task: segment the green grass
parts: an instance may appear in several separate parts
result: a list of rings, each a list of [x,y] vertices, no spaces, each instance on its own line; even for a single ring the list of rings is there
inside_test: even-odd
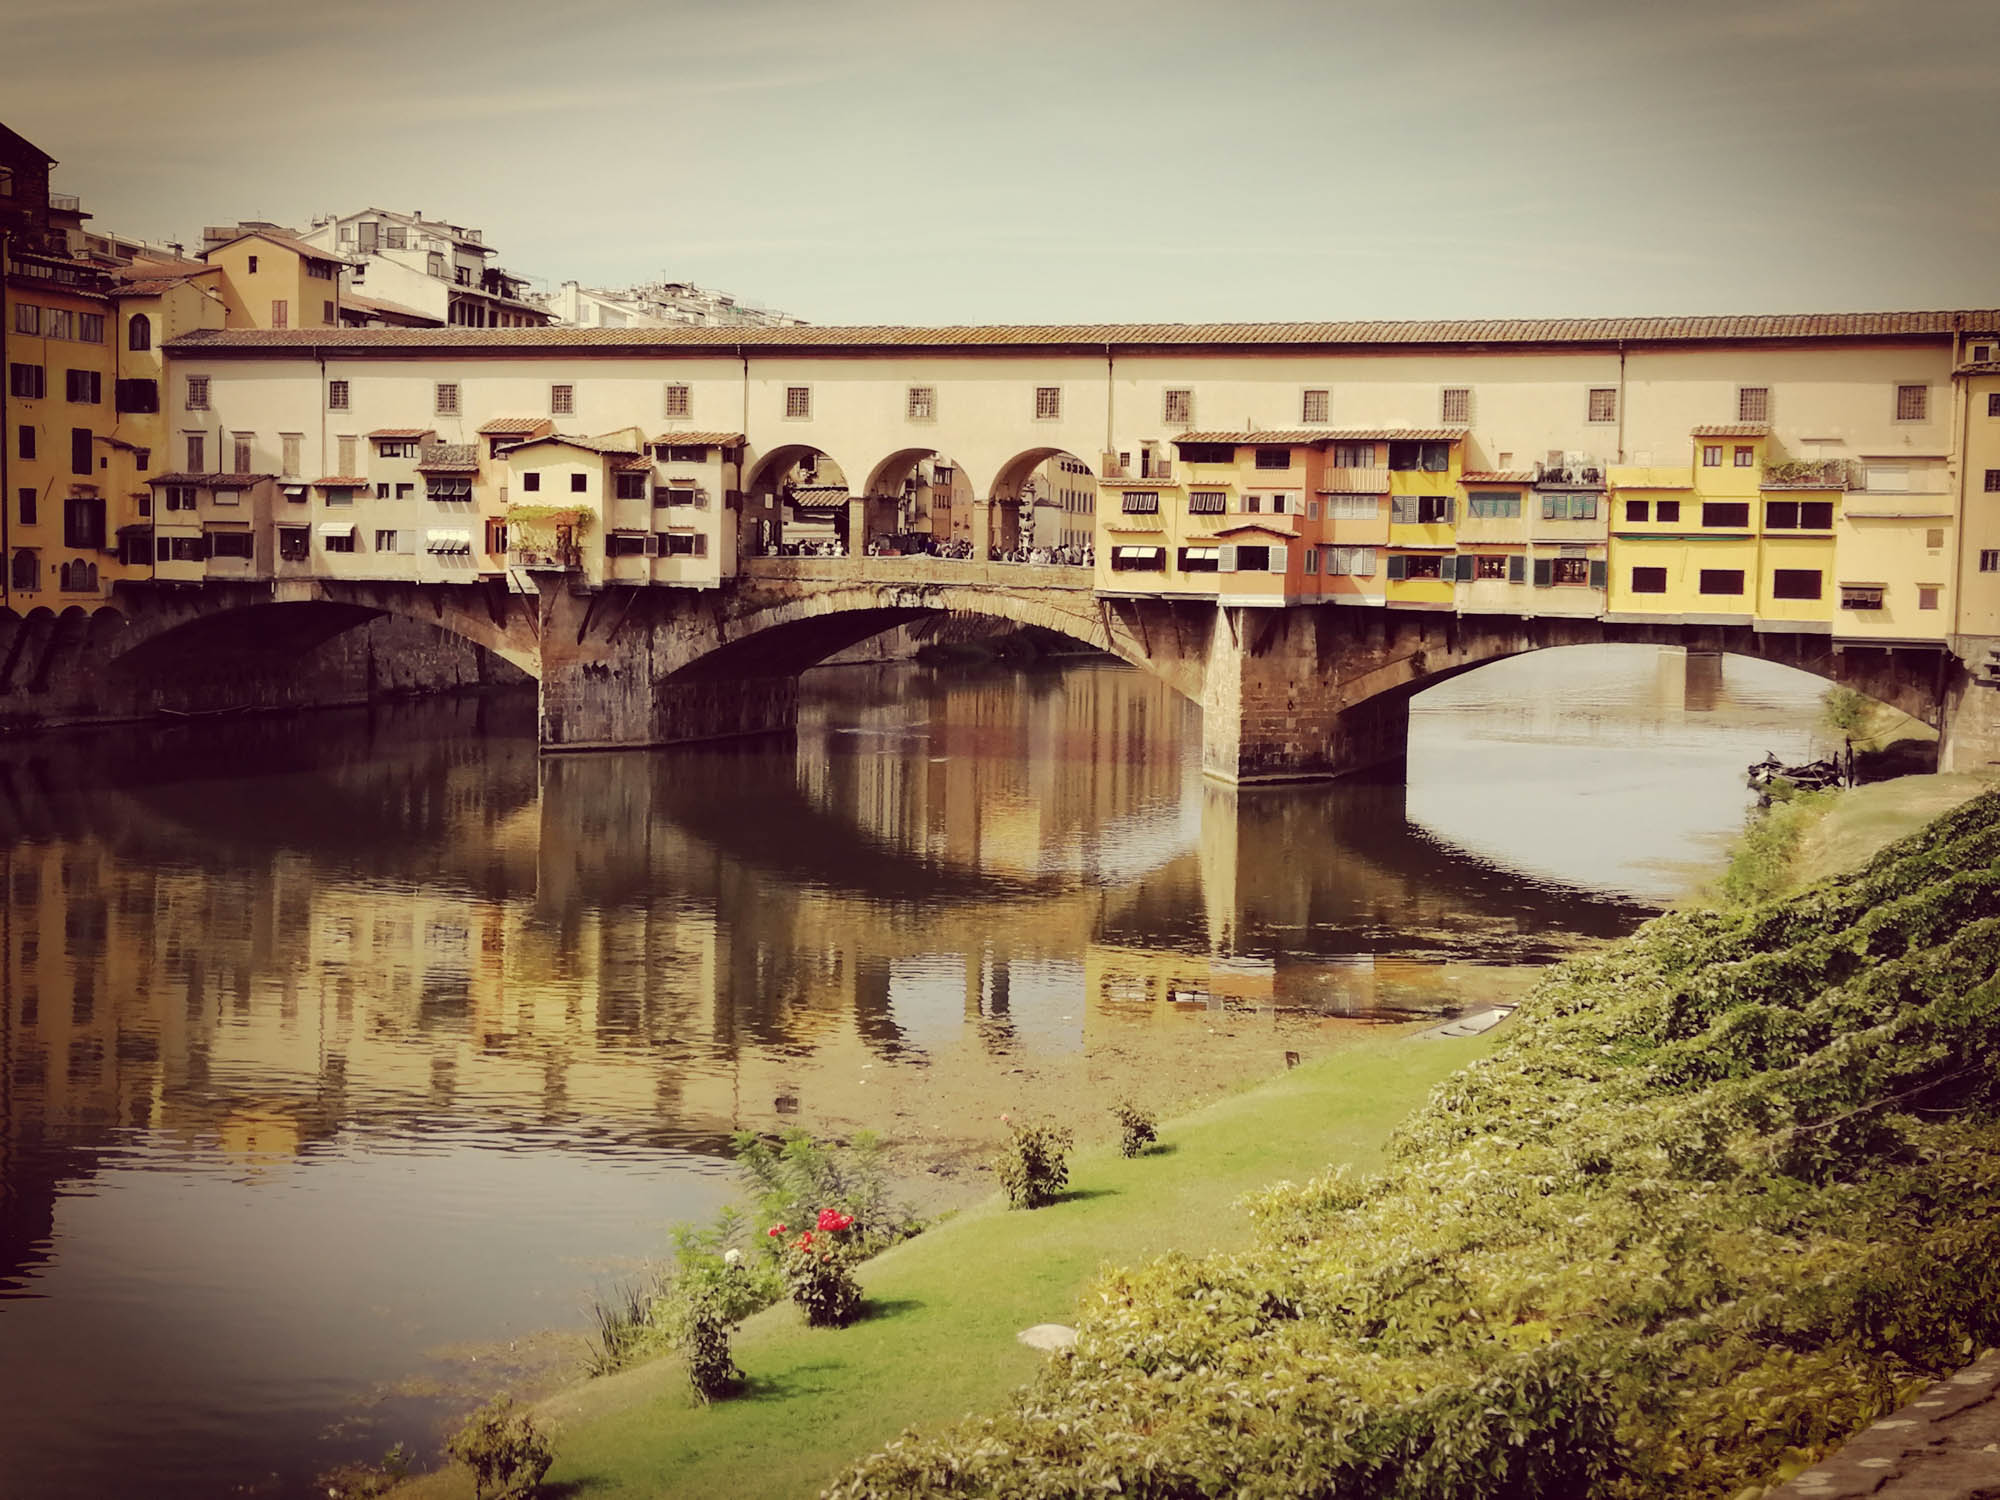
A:
[[[1071,1322],[1079,1295],[1102,1267],[1130,1264],[1171,1248],[1195,1253],[1249,1242],[1249,1224],[1231,1205],[1244,1193],[1340,1163],[1372,1168],[1391,1132],[1441,1078],[1491,1049],[1489,1039],[1416,1041],[1395,1034],[1368,1039],[1164,1126],[1161,1148],[1127,1161],[1110,1145],[1076,1154],[1066,1199],[1036,1212],[1006,1212],[995,1200],[973,1208],[864,1265],[859,1271],[873,1314],[846,1330],[807,1330],[789,1303],[757,1315],[739,1330],[734,1355],[752,1382],[746,1397],[703,1409],[693,1402],[679,1360],[663,1359],[574,1388],[544,1403],[536,1414],[558,1428],[550,1487],[596,1500],[628,1496],[811,1495],[853,1461],[913,1424],[935,1425],[993,1407],[1032,1375],[1042,1357],[1016,1342],[1015,1333],[1038,1322]],[[428,1476],[405,1493],[438,1497],[470,1494],[462,1474]]]

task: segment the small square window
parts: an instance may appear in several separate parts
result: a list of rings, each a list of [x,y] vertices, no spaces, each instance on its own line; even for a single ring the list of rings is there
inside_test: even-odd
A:
[[[441,415],[453,415],[459,412],[459,387],[456,383],[440,382],[435,385],[435,412]]]
[[[1471,418],[1471,388],[1456,388],[1448,387],[1443,389],[1441,397],[1440,419],[1443,424],[1459,426],[1469,425]]]
[[[539,473],[532,472],[522,475],[522,491],[531,493],[540,491],[542,477]]]
[[[1302,394],[1302,421],[1309,424],[1321,424],[1329,421],[1330,401],[1330,392],[1325,389],[1307,389]]]
[[[1941,589],[1937,586],[1919,585],[1917,589],[1919,611],[1934,611],[1940,608]]]
[[[1754,446],[1736,446],[1733,451],[1733,458],[1734,466],[1739,468],[1754,467],[1756,454]]]
[[[786,389],[785,417],[792,419],[810,419],[812,410],[811,389],[805,386],[791,386]]]
[[[327,389],[327,407],[332,410],[350,410],[350,386],[348,381],[344,379],[330,380]]]
[[[1988,469],[1984,471],[1983,482],[1984,493],[2000,493],[2000,469]]]
[[[1943,528],[1927,528],[1926,533],[1926,546],[1928,550],[1941,550],[1945,543],[1945,533]]]
[[[1061,389],[1057,387],[1036,387],[1034,416],[1038,420],[1058,420],[1061,416]]]
[[[210,379],[206,376],[190,376],[187,380],[185,407],[190,410],[206,410],[209,406]]]
[[[2000,418],[2000,392],[1988,394],[1987,403],[1987,415],[1991,418]]]
[[[1719,444],[1709,444],[1702,447],[1702,463],[1704,467],[1718,467],[1722,465],[1723,447]]]
[[[570,491],[580,493],[587,491],[588,478],[587,473],[580,471],[573,471],[570,475]]]
[[[1192,422],[1192,391],[1188,389],[1167,389],[1163,395],[1163,421],[1169,424],[1184,425]]]
[[[1617,418],[1617,393],[1615,388],[1591,388],[1588,394],[1587,417],[1591,423],[1606,423],[1615,422]]]
[[[550,410],[553,415],[574,415],[574,386],[569,384],[553,384],[550,388]]]
[[[1628,523],[1642,523],[1650,520],[1651,502],[1646,500],[1626,500],[1625,505],[1625,518]]]
[[[913,421],[930,421],[936,418],[936,395],[934,386],[912,386],[907,389],[906,410],[907,419]]]
[[[1926,421],[1928,412],[1928,386],[1921,384],[1897,385],[1896,392],[1896,421]]]
[[[1747,423],[1764,423],[1768,421],[1769,403],[1769,387],[1739,387],[1737,421]]]
[[[664,416],[668,418],[688,418],[691,413],[691,391],[689,386],[683,383],[669,383],[664,386]]]

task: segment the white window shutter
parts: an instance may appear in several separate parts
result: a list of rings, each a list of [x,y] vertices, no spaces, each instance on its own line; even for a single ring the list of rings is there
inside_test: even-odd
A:
[[[1270,572],[1282,574],[1288,570],[1289,558],[1289,547],[1283,543],[1271,546],[1268,553],[1268,567]]]
[[[1222,572],[1237,572],[1236,552],[1238,548],[1233,544],[1223,544],[1219,547],[1218,570]]]

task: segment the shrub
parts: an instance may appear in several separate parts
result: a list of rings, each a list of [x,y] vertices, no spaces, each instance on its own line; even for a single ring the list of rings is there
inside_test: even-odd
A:
[[[753,1193],[755,1219],[765,1223],[805,1224],[830,1205],[853,1217],[852,1242],[865,1257],[918,1232],[922,1223],[910,1209],[892,1196],[885,1149],[879,1137],[867,1132],[858,1133],[844,1145],[818,1140],[805,1130],[793,1128],[774,1138],[742,1130],[731,1137],[738,1164]]]
[[[791,1231],[781,1222],[765,1232],[772,1241],[782,1246],[784,1275],[792,1298],[804,1313],[809,1327],[842,1327],[853,1321],[859,1311],[862,1294],[851,1270],[857,1249],[852,1240],[855,1219],[832,1208],[819,1212],[811,1229],[801,1231],[795,1239],[786,1239]]]
[[[1157,1140],[1157,1126],[1154,1116],[1128,1100],[1120,1102],[1112,1107],[1112,1111],[1120,1126],[1120,1149],[1123,1156],[1129,1158],[1136,1157],[1150,1144]]]
[[[502,1398],[477,1411],[445,1445],[449,1455],[473,1470],[475,1500],[483,1500],[490,1492],[494,1497],[532,1495],[554,1460],[549,1440],[526,1411],[517,1412],[511,1398]]]
[[[356,1462],[345,1463],[316,1475],[314,1489],[332,1500],[382,1500],[410,1476],[413,1456],[403,1444],[398,1443],[387,1450],[378,1463]]]
[[[1007,1149],[995,1161],[994,1166],[1012,1208],[1035,1209],[1053,1202],[1068,1182],[1067,1154],[1074,1140],[1070,1129],[1043,1122],[1009,1122],[1010,1140]]]
[[[1873,717],[1874,701],[1856,690],[1837,685],[1827,687],[1822,697],[1822,720],[1829,729],[1856,737],[1864,732]]]
[[[677,1348],[685,1360],[689,1381],[696,1395],[704,1404],[734,1395],[742,1388],[743,1374],[731,1358],[730,1333],[733,1320],[728,1313],[726,1295],[705,1281],[679,1288],[674,1304],[673,1331]]]

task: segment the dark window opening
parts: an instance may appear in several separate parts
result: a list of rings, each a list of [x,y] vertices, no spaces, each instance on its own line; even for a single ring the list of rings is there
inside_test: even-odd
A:
[[[1819,600],[1822,596],[1822,572],[1816,569],[1780,569],[1773,571],[1772,598],[1799,600]]]
[[[1744,591],[1744,571],[1740,569],[1701,569],[1699,575],[1698,592],[1703,595],[1723,595],[1740,596]]]
[[[1750,523],[1749,502],[1704,502],[1702,508],[1702,527],[1747,527]]]
[[[1663,567],[1634,567],[1631,571],[1631,589],[1632,593],[1663,594],[1667,589],[1667,570]]]

